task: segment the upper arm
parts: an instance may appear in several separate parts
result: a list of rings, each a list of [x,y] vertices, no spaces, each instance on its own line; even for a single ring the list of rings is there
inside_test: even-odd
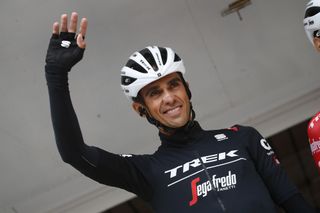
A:
[[[247,146],[250,154],[252,158],[257,171],[263,180],[267,187],[271,195],[275,201],[279,204],[286,200],[289,197],[298,192],[297,189],[291,181],[281,166],[279,161],[276,156],[272,148],[265,138],[256,130],[250,127],[246,127]]]
[[[80,152],[77,160],[71,163],[75,168],[85,175],[98,182],[107,185],[121,188],[136,194],[146,200],[151,198],[152,190],[150,186],[149,182],[143,173],[142,168],[145,165],[136,164],[137,158],[142,157],[140,156],[124,157],[120,155],[109,152],[96,147],[90,146],[85,145]]]

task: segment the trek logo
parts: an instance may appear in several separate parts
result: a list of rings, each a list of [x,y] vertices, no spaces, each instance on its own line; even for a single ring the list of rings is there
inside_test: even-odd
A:
[[[146,68],[144,69],[150,70],[151,69],[141,58],[140,63]]]
[[[185,173],[189,171],[191,166],[192,167],[195,168],[201,166],[201,162],[199,158],[197,158],[182,165],[180,165],[172,169],[168,170],[164,172],[165,174],[169,173],[170,174],[170,178],[173,178],[177,176],[178,171],[180,171],[183,173]],[[228,152],[223,152],[215,154],[205,156],[201,157],[202,162],[206,164],[206,163],[210,163],[219,161],[231,158],[237,157],[239,156],[235,153],[239,151],[237,150],[232,150]]]
[[[199,197],[206,197],[208,194],[208,192],[212,191],[214,186],[216,191],[224,191],[236,188],[237,180],[236,174],[232,174],[232,172],[228,170],[228,174],[226,176],[218,177],[215,175],[212,176],[212,180],[201,183],[198,182],[200,182],[200,178],[198,177],[192,180],[191,183],[192,200],[189,202],[189,206],[191,206],[195,205],[198,201]]]
[[[162,62],[161,61],[158,53],[156,53],[156,58],[158,62],[158,64],[162,66]]]

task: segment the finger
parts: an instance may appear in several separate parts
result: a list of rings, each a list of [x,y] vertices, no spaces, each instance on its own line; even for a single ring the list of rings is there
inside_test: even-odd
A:
[[[71,18],[68,32],[75,33],[77,28],[78,16],[79,15],[75,12],[73,12],[71,16]]]
[[[77,44],[79,47],[80,48],[84,49],[86,47],[86,43],[84,39],[84,37],[80,32],[77,37]]]
[[[67,19],[67,14],[63,14],[62,16],[61,14],[61,21],[60,19],[61,27],[61,32],[67,32],[68,31],[67,26],[67,21],[68,17]]]
[[[52,29],[52,33],[58,35],[59,33],[59,23],[58,22],[54,22]]]
[[[80,34],[84,37],[85,37],[87,29],[88,23],[87,19],[86,18],[82,18],[80,25],[80,27],[79,34]]]

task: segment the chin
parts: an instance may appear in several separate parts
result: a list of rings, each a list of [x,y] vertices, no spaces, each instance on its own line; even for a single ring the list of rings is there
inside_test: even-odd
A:
[[[172,128],[178,128],[182,127],[187,124],[188,120],[186,118],[186,120],[179,122],[170,123],[168,126]]]

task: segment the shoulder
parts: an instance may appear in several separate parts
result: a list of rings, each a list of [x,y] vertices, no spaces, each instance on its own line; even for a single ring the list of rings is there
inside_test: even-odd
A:
[[[120,157],[127,161],[131,162],[135,164],[145,164],[149,162],[149,161],[152,157],[152,155],[144,154],[119,154]]]
[[[259,141],[262,137],[258,131],[253,127],[249,126],[239,125],[238,124],[227,128],[215,130],[210,131],[214,138],[218,141],[226,140],[228,139],[234,141],[238,143],[246,143],[249,141],[255,140],[259,139]]]
[[[226,134],[236,136],[243,136],[247,134],[257,134],[258,132],[254,127],[241,125],[237,124],[230,127],[222,129],[215,130],[211,131],[216,134],[220,133],[222,134]]]
[[[153,154],[131,154],[127,153],[125,154],[119,154],[119,156],[125,159],[130,160],[146,160],[152,157]]]
[[[119,156],[125,161],[132,165],[133,165],[138,168],[146,169],[149,168],[152,163],[153,155],[151,154],[120,154]]]

